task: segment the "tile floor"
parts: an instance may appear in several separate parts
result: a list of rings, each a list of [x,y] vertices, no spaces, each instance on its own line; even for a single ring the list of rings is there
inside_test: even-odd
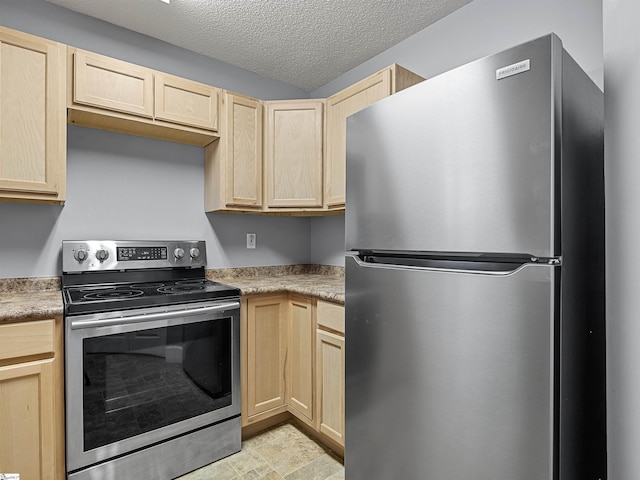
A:
[[[318,444],[292,423],[287,423],[275,427],[247,440],[242,442],[242,451],[179,478],[179,480],[251,480],[255,479],[276,480],[336,480],[345,478],[343,462],[328,450]]]

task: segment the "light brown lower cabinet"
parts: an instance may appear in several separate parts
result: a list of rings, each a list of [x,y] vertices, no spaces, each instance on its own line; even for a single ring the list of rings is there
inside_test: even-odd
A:
[[[62,354],[62,318],[57,318],[25,322],[0,324],[0,473],[20,473],[20,478],[38,480],[65,479],[64,446],[63,361]]]
[[[257,295],[244,298],[242,303],[241,324],[242,392],[243,404],[242,427],[259,426],[260,422],[267,426],[269,419],[282,418],[282,414],[295,416],[322,440],[339,453],[344,446],[344,345],[344,306],[302,295]]]
[[[345,416],[345,340],[344,331],[345,325],[344,306],[318,301],[317,308],[316,353],[316,418],[318,430],[340,445],[344,448]]]
[[[250,297],[243,306],[242,324],[241,354],[246,363],[242,370],[243,396],[243,426],[274,414],[286,411],[285,396],[285,365],[287,341],[287,317],[288,297],[284,296]]]
[[[292,296],[289,303],[289,329],[287,368],[287,394],[286,398],[290,412],[302,420],[309,422],[313,421],[314,389],[314,358],[313,354],[314,344],[314,330],[312,310],[313,301],[306,297]]]

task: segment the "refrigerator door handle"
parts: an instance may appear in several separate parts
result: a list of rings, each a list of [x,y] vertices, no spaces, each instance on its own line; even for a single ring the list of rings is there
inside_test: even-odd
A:
[[[432,257],[428,256],[410,256],[368,255],[370,254],[360,255],[352,253],[350,255],[358,265],[367,268],[375,268],[407,270],[424,270],[457,273],[504,276],[514,274],[529,265],[550,265],[557,266],[561,264],[560,258],[547,259],[533,258],[524,258],[514,259],[510,258],[486,260],[475,258],[443,258],[439,256]]]

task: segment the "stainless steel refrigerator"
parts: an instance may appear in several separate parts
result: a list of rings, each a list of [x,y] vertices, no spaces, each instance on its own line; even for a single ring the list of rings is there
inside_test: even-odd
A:
[[[346,286],[346,432],[345,463],[347,480],[604,480],[606,476],[605,402],[603,114],[603,94],[567,53],[558,37],[552,34],[449,71],[381,101],[350,117],[347,122]]]

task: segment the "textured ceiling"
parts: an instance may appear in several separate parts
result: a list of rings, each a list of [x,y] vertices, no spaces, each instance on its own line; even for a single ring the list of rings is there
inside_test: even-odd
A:
[[[158,0],[46,0],[52,3],[106,21],[306,90],[312,91],[440,19],[472,0],[180,0],[171,0],[170,5]]]

